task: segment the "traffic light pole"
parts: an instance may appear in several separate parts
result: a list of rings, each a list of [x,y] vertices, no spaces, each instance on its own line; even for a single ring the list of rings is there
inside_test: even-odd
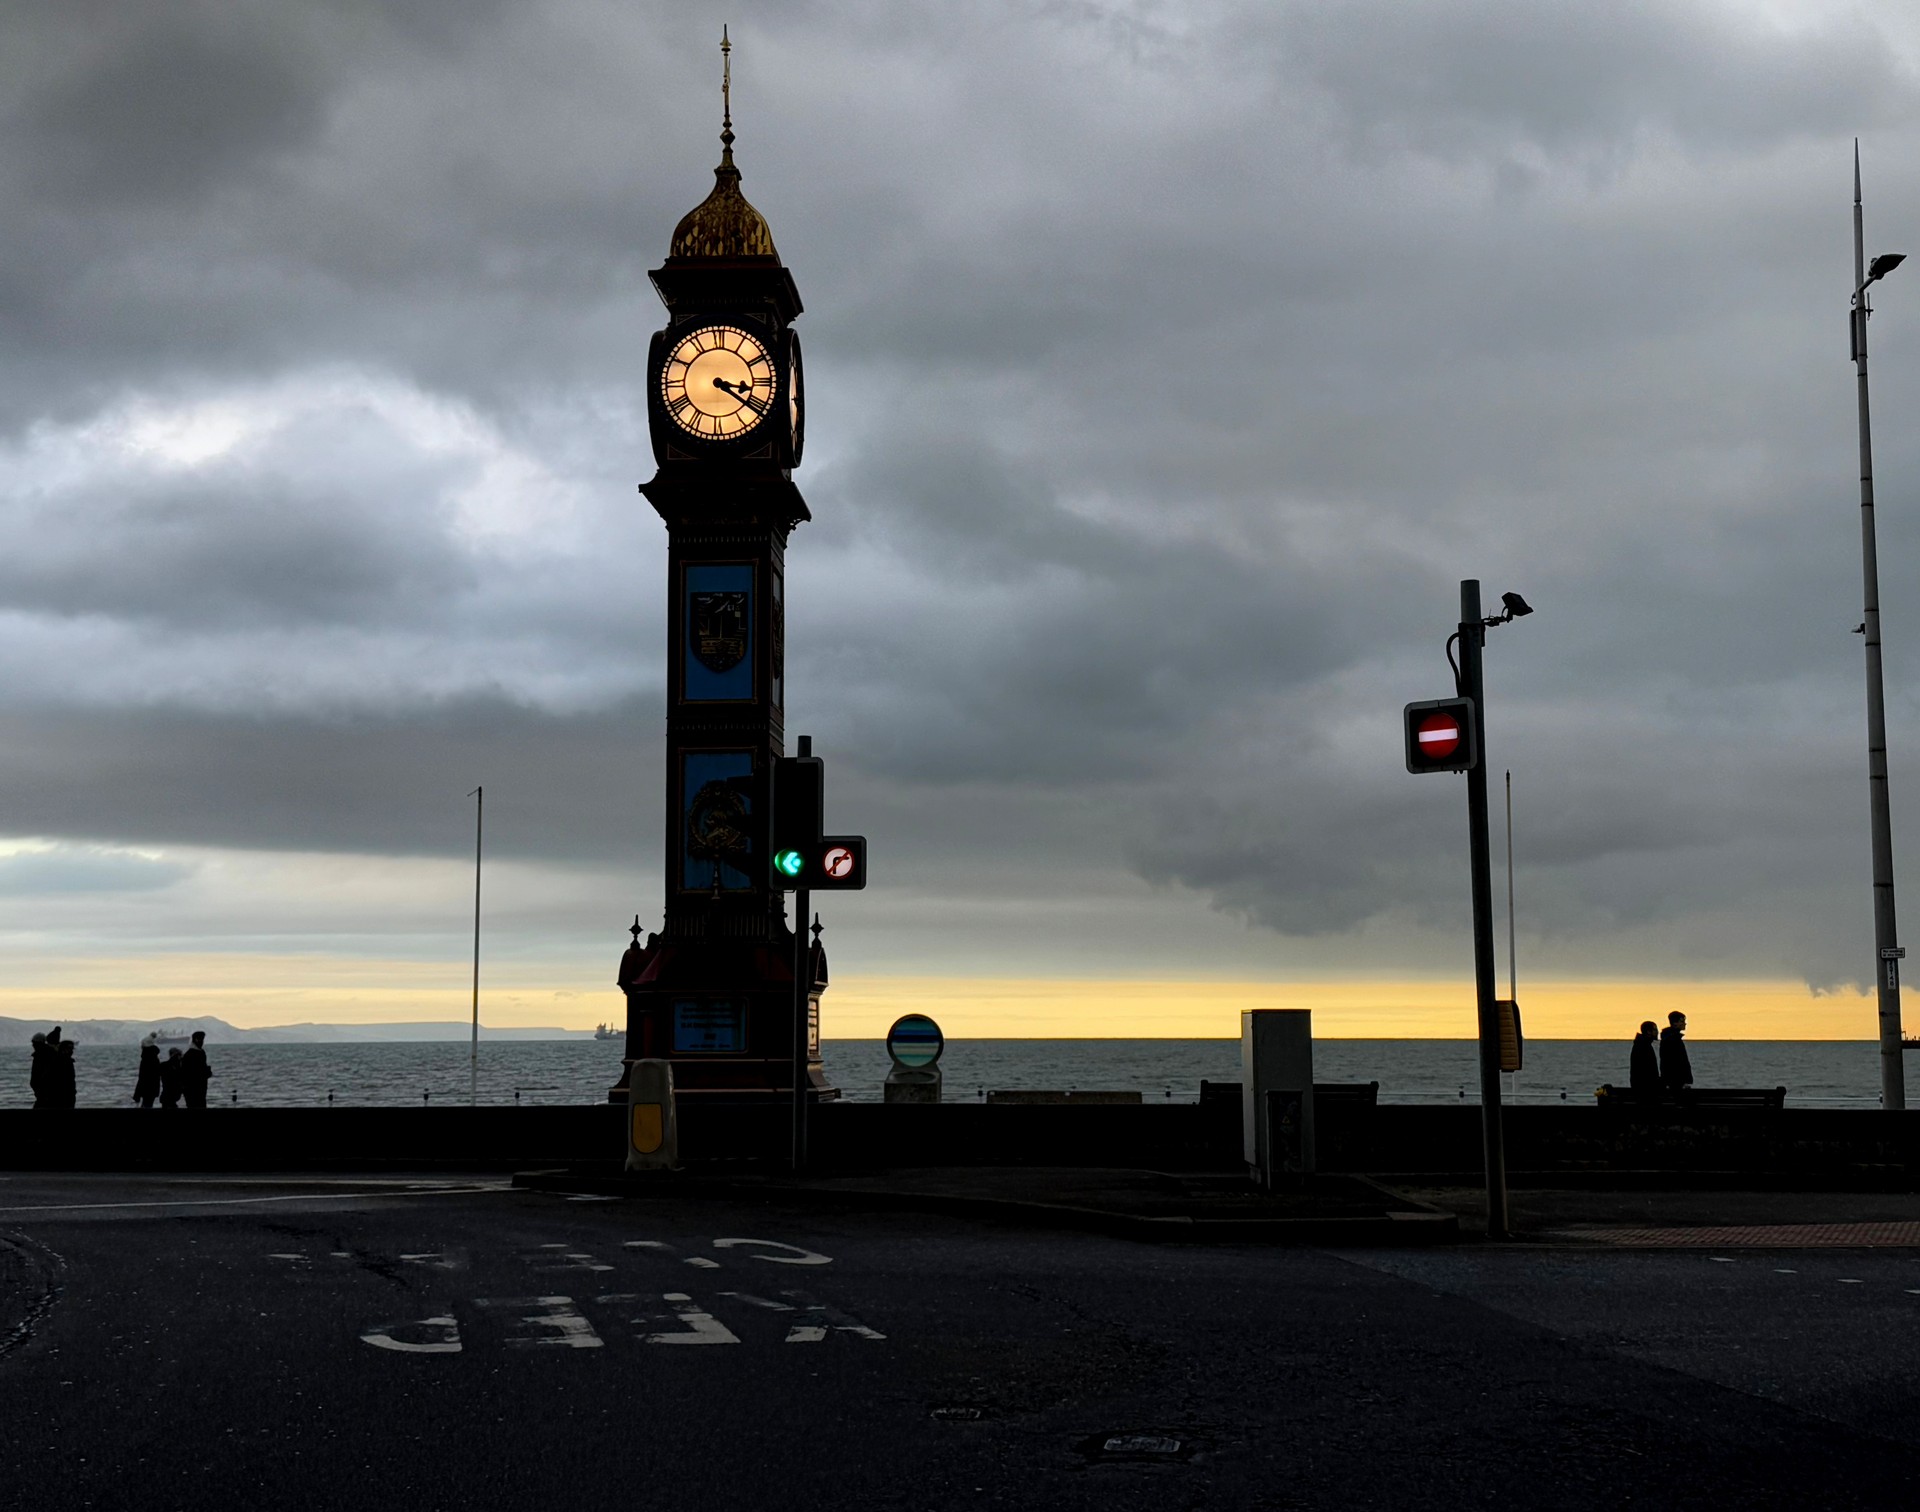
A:
[[[1504,1148],[1499,1057],[1499,1031],[1489,832],[1488,766],[1484,716],[1483,649],[1485,634],[1478,579],[1461,581],[1459,694],[1472,700],[1476,759],[1468,771],[1472,906],[1488,1238],[1510,1238]]]
[[[793,968],[794,994],[792,1067],[792,1168],[796,1177],[804,1172],[807,1161],[807,1115],[806,1100],[808,1053],[808,1014],[811,983],[811,962],[806,925],[810,915],[810,892],[803,886],[795,892]],[[812,756],[811,736],[799,736],[797,743],[799,757]]]
[[[793,1094],[792,1119],[792,1161],[794,1174],[799,1175],[805,1170],[807,1159],[807,1111],[808,1021],[811,955],[805,924],[809,917],[810,895],[805,888],[795,892],[794,955],[794,1046],[792,1058]]]

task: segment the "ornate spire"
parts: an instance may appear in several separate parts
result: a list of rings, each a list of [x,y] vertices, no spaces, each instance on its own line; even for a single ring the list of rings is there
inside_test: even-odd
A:
[[[731,149],[735,137],[731,126],[730,103],[730,53],[731,47],[727,27],[723,24],[721,48],[723,63],[723,129],[720,138],[723,144],[723,165],[732,165]]]
[[[779,259],[766,219],[746,200],[739,189],[741,175],[734,163],[732,149],[735,138],[731,123],[730,92],[730,40],[724,25],[721,46],[723,65],[723,99],[722,160],[715,170],[716,184],[706,200],[686,215],[675,229],[669,251],[669,259]]]

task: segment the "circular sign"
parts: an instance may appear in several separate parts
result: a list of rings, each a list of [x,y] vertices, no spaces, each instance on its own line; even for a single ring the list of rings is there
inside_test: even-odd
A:
[[[944,1037],[937,1024],[930,1017],[915,1013],[899,1018],[889,1030],[886,1041],[888,1052],[897,1066],[913,1069],[929,1066],[938,1061],[944,1049]]]
[[[842,880],[852,875],[855,867],[855,856],[851,849],[841,846],[836,846],[827,850],[822,857],[822,868],[829,877]]]
[[[1431,760],[1442,760],[1453,755],[1461,744],[1463,733],[1459,719],[1453,714],[1437,713],[1424,717],[1418,725],[1416,732],[1419,750],[1424,758]]]

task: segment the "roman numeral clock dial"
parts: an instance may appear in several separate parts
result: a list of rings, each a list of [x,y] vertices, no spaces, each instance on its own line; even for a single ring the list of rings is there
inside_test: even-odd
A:
[[[680,339],[669,351],[661,372],[662,398],[668,415],[687,435],[706,440],[730,440],[745,435],[760,425],[773,408],[777,387],[776,369],[768,351],[756,337],[734,326],[716,325],[696,329]]]

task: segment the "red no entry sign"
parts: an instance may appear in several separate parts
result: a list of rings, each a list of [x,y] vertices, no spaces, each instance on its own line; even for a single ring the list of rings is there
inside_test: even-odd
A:
[[[1476,764],[1474,714],[1472,702],[1463,697],[1408,704],[1404,712],[1407,768],[1411,772],[1465,771]]]
[[[1430,715],[1423,719],[1418,726],[1417,737],[1421,751],[1431,760],[1442,760],[1452,755],[1457,749],[1462,738],[1462,725],[1456,716],[1442,713]]]

